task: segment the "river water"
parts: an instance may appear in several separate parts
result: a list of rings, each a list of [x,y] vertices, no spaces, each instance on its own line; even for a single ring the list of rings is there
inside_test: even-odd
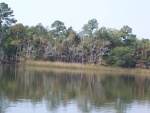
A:
[[[123,75],[99,74],[86,73],[86,74],[78,72],[68,72],[61,70],[54,69],[48,70],[21,67],[10,65],[12,66],[0,66],[0,113],[150,113],[150,77],[146,76],[139,76]]]

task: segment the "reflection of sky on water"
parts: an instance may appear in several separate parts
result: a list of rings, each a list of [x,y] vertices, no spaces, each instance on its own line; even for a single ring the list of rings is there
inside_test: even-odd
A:
[[[33,103],[29,101],[24,100],[21,102],[10,103],[10,107],[8,108],[7,109],[5,113],[42,113],[40,112],[45,113],[86,113],[82,111],[81,111],[79,107],[77,106],[77,102],[73,101],[75,100],[70,101],[67,105],[64,106],[62,103],[59,107],[60,108],[58,108],[54,110],[47,109],[46,105],[47,101],[43,100],[41,102]],[[125,111],[118,112],[117,110],[113,110],[115,109],[111,106],[111,103],[109,103],[110,105],[104,106],[99,108],[95,108],[92,110],[88,112],[91,113],[149,113],[150,109],[150,102],[145,101],[141,102],[143,101],[135,101],[131,104],[128,104]]]
[[[150,113],[150,102],[147,102],[145,101],[146,102],[142,101],[144,102],[138,101],[134,101],[133,103],[127,106],[126,113]]]
[[[74,101],[70,102],[69,102],[67,106],[63,106],[62,104],[59,106],[60,107],[54,110],[47,109],[47,101],[43,100],[44,101],[38,102],[35,104],[31,103],[33,102],[28,101],[24,101],[15,103],[11,103],[10,107],[6,110],[6,113],[42,113],[40,112],[45,113],[61,113],[59,112],[64,113],[80,113],[80,112],[77,107],[75,102]]]

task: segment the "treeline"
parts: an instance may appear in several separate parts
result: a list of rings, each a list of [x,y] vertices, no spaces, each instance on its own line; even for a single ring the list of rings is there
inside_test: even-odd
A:
[[[102,27],[98,28],[98,23],[96,19],[92,19],[87,22],[82,28],[81,32],[77,32],[71,27],[67,28],[64,23],[58,20],[51,24],[51,27],[44,27],[41,23],[35,26],[25,26],[22,24],[15,24],[17,21],[13,17],[13,11],[8,5],[4,3],[0,3],[0,62],[19,62],[25,60],[38,60],[51,61],[70,62],[81,63],[85,64],[85,63],[101,65],[115,66],[131,68],[137,67],[142,68],[149,68],[150,64],[150,39],[138,39],[135,34],[132,33],[132,28],[126,25],[119,29],[110,28]]]

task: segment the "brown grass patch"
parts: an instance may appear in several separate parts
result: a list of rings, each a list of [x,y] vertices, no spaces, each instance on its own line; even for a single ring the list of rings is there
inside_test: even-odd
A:
[[[93,73],[98,74],[103,73],[104,75],[104,73],[108,74],[109,73],[114,75],[118,74],[117,75],[145,75],[147,76],[150,75],[150,70],[142,69],[134,68],[136,69],[122,68],[114,67],[110,67],[94,65],[87,64],[71,63],[56,62],[52,62],[36,61],[26,61],[25,64],[25,66],[30,66],[40,70],[50,71],[51,70],[55,71],[59,72],[58,71],[62,72],[63,71],[68,72],[89,73]]]

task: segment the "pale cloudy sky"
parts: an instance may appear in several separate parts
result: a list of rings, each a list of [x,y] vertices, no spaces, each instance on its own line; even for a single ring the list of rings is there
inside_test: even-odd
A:
[[[15,17],[18,21],[18,23],[22,23],[25,25],[30,25],[28,26],[36,25],[41,22],[44,26],[51,26],[51,25],[55,20],[59,20],[65,23],[66,27],[70,27],[71,26],[77,31],[81,30],[84,24],[85,24],[91,19],[95,18],[98,22],[100,27],[104,26],[110,28],[115,28],[120,29],[123,25],[127,25],[131,27],[133,29],[133,33],[137,35],[140,38],[149,38],[150,40],[150,0],[0,0],[0,2],[4,2],[8,4],[14,12]]]

